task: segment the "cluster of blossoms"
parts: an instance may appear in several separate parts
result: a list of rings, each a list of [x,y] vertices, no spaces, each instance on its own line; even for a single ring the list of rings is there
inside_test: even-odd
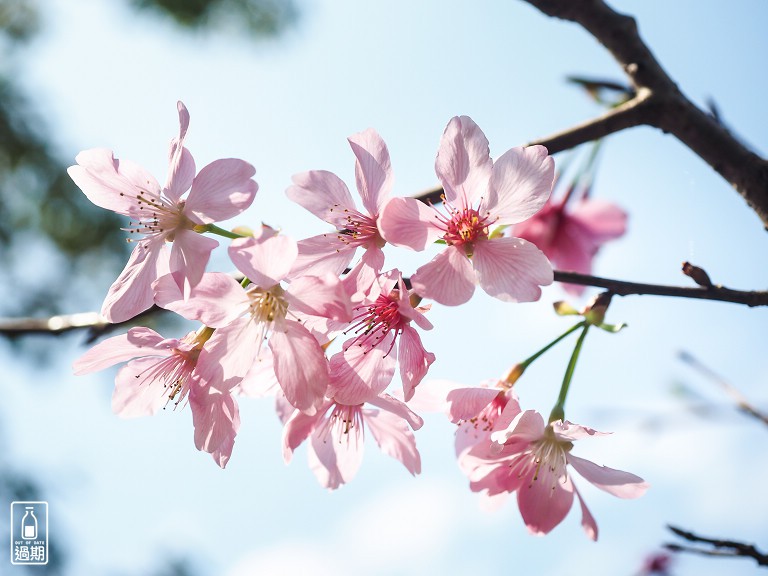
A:
[[[445,192],[441,210],[410,198],[391,197],[393,179],[388,148],[372,128],[348,138],[355,158],[356,186],[363,208],[359,210],[346,184],[333,173],[315,170],[294,175],[287,196],[329,224],[335,231],[297,241],[267,226],[246,234],[224,231],[214,223],[234,217],[250,206],[258,189],[253,166],[238,159],[219,159],[198,171],[184,141],[190,121],[187,109],[179,102],[180,134],[170,142],[168,178],[164,187],[138,165],[117,158],[107,149],[82,151],[68,173],[92,202],[130,218],[128,231],[135,246],[127,266],[109,290],[101,312],[111,322],[127,321],[155,304],[202,325],[182,338],[165,338],[148,328],[138,327],[96,345],[73,364],[80,375],[126,361],[116,378],[112,409],[124,418],[151,414],[168,405],[189,404],[193,418],[195,445],[224,468],[231,456],[239,426],[238,397],[273,395],[283,427],[283,453],[286,463],[306,440],[310,466],[322,485],[332,490],[351,480],[360,465],[366,428],[383,452],[397,459],[413,474],[420,473],[421,463],[413,432],[424,423],[409,405],[436,357],[424,348],[419,331],[432,329],[424,299],[452,307],[469,301],[477,284],[490,295],[506,302],[535,302],[554,277],[549,259],[533,242],[503,233],[506,228],[520,226],[547,206],[554,180],[554,162],[542,146],[510,149],[493,162],[485,135],[469,117],[453,117],[443,134],[434,168]],[[564,468],[568,463],[595,484],[619,496],[636,496],[643,485],[638,478],[599,467],[569,455],[571,440],[596,432],[561,421],[545,426],[538,413],[523,412],[509,388],[450,392],[451,416],[459,424],[460,462],[475,488],[492,495],[517,491],[524,519],[533,532],[546,533],[564,517],[576,491]],[[437,241],[446,248],[406,279],[398,269],[385,266],[385,244],[421,251]],[[228,256],[239,274],[206,271],[210,253],[219,243],[203,233],[214,233],[229,239]],[[389,390],[397,370],[403,390]],[[587,523],[595,536],[597,528],[582,503]],[[476,429],[464,435],[469,421]]]

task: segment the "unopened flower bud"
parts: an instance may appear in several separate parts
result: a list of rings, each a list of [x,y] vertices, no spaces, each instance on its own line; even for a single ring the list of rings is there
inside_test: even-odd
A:
[[[582,313],[588,323],[596,326],[603,324],[607,310],[612,298],[612,293],[607,291],[599,294],[585,307]]]
[[[713,284],[706,271],[701,268],[686,261],[682,266],[682,272],[691,278],[700,286],[707,288],[711,288]]]

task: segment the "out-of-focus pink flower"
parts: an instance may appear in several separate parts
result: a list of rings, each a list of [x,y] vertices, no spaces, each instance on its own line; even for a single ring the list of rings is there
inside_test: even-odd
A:
[[[566,193],[561,199],[551,197],[545,206],[529,220],[517,224],[509,231],[514,236],[525,239],[537,245],[559,269],[587,274],[591,274],[593,258],[604,243],[622,236],[626,231],[627,214],[615,204],[602,200],[596,200],[583,196],[569,200],[574,195]],[[572,284],[563,284],[566,290],[575,294],[582,294],[586,287]]]
[[[353,309],[354,316],[351,326],[343,332],[356,335],[343,343],[343,350],[332,357],[330,363],[333,381],[327,393],[329,397],[346,404],[359,404],[372,394],[379,395],[389,384],[394,372],[395,362],[399,361],[400,372],[405,400],[410,400],[416,387],[427,373],[429,366],[435,361],[435,355],[425,350],[418,333],[410,324],[414,321],[421,329],[430,330],[432,325],[423,314],[429,308],[416,306],[411,302],[412,294],[405,286],[401,274],[397,269],[379,276],[367,299]]]
[[[662,551],[663,552],[656,552],[647,556],[644,560],[640,575],[643,576],[669,576],[672,564],[673,564],[673,557],[670,553]]]
[[[275,375],[288,400],[297,408],[312,413],[322,403],[328,386],[328,370],[326,358],[319,342],[302,323],[299,313],[317,316],[348,323],[352,316],[350,300],[339,279],[329,274],[322,277],[306,276],[295,278],[287,289],[280,284],[288,274],[297,254],[296,243],[291,238],[262,231],[258,236],[234,240],[228,251],[233,263],[251,282],[245,289],[229,275],[218,273],[207,273],[186,300],[172,280],[165,276],[154,284],[155,298],[158,305],[217,329],[216,335],[228,342],[215,351],[216,359],[232,373],[244,378],[253,368],[266,337],[272,353],[272,366]]]
[[[518,147],[508,150],[494,163],[490,157],[488,142],[480,128],[467,116],[452,118],[443,134],[435,165],[436,172],[444,188],[444,205],[447,215],[412,198],[393,198],[384,208],[379,221],[379,228],[387,242],[420,251],[439,239],[447,244],[446,249],[428,263],[420,267],[411,278],[413,290],[420,295],[446,305],[458,305],[470,300],[477,283],[490,295],[505,301],[525,302],[537,300],[541,294],[540,286],[553,283],[553,272],[549,261],[535,245],[522,239],[492,235],[491,227],[515,224],[531,217],[544,205],[551,191],[554,175],[554,162],[543,146]]]
[[[320,275],[329,272],[337,276],[348,268],[358,247],[367,249],[363,261],[366,269],[359,279],[361,283],[370,285],[383,266],[384,256],[382,249],[385,242],[378,229],[379,214],[389,198],[393,180],[389,154],[386,145],[377,132],[371,128],[351,136],[348,140],[356,158],[355,169],[357,188],[362,200],[365,212],[358,210],[345,183],[332,172],[316,170],[293,175],[293,185],[286,190],[288,197],[334,227],[336,231],[302,240],[298,242],[299,253],[290,275]]]
[[[294,450],[309,437],[308,453],[309,465],[321,485],[332,490],[352,480],[359,468],[363,458],[364,430],[366,426],[383,452],[401,462],[413,476],[421,472],[421,463],[414,436],[408,426],[417,431],[424,422],[402,402],[388,395],[384,394],[379,396],[371,396],[364,402],[354,405],[345,404],[327,399],[314,415],[310,416],[300,411],[295,411],[285,424],[283,435],[283,453],[286,463],[290,463]],[[365,402],[376,408],[364,407]]]
[[[637,498],[647,490],[648,484],[636,475],[598,465],[571,454],[574,441],[591,436],[605,435],[592,429],[565,421],[557,421],[547,424],[538,412],[527,410],[517,415],[506,429],[493,432],[490,437],[494,444],[489,455],[487,448],[481,445],[465,453],[464,464],[469,472],[470,486],[473,491],[484,491],[489,497],[516,491],[519,509],[529,532],[538,535],[547,534],[563,520],[571,508],[575,494],[579,500],[582,512],[582,526],[589,537],[596,541],[598,533],[597,526],[566,468],[569,464],[584,478],[600,489],[621,498]]]
[[[112,401],[113,412],[124,418],[152,415],[172,401],[175,407],[187,398],[192,411],[196,445],[199,450],[211,453],[217,464],[223,468],[229,460],[240,423],[238,408],[230,392],[238,381],[221,374],[221,367],[209,356],[209,347],[217,342],[209,329],[193,332],[181,339],[166,339],[149,328],[135,327],[126,334],[107,339],[93,347],[73,364],[74,372],[78,375],[100,370],[121,362],[128,362],[117,374]]]
[[[68,169],[68,174],[94,204],[131,218],[132,222],[126,230],[137,237],[128,239],[136,243],[126,267],[111,287],[103,304],[102,313],[110,322],[124,321],[149,308],[153,303],[151,283],[169,270],[178,285],[186,292],[201,280],[211,252],[219,243],[196,232],[195,227],[234,217],[250,206],[259,186],[251,178],[255,173],[253,166],[239,159],[223,159],[212,162],[195,175],[195,164],[191,154],[183,145],[190,118],[184,103],[178,102],[180,129],[178,137],[171,141],[169,156],[169,170],[166,184],[162,188],[151,174],[132,162],[114,158],[112,150],[92,149],[81,152],[76,158],[78,164]],[[184,199],[180,198],[188,189],[190,194]],[[167,242],[173,242],[170,251],[166,248]]]

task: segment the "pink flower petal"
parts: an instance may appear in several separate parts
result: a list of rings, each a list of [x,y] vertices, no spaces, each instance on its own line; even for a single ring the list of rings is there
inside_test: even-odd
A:
[[[363,205],[371,216],[376,217],[388,199],[392,184],[392,173],[388,149],[379,134],[374,129],[370,128],[347,138],[356,157],[356,163],[355,170],[357,187],[361,197]]]
[[[172,202],[176,203],[192,184],[196,170],[194,160],[188,150],[182,146],[189,126],[190,115],[183,103],[179,101],[177,105],[180,127],[179,136],[171,141],[169,152],[169,171],[164,193]]]
[[[277,396],[282,393],[274,371],[273,356],[269,347],[265,345],[245,376],[233,392],[239,394],[253,398],[261,398],[267,396]],[[295,408],[291,405],[289,405],[291,414]]]
[[[311,413],[322,403],[329,382],[327,361],[323,351],[316,339],[300,323],[290,320],[285,320],[280,329],[276,329],[270,337],[269,346],[272,351],[275,375],[288,401],[299,410]]]
[[[392,380],[396,364],[396,348],[387,354],[392,337],[390,333],[378,346],[371,349],[365,346],[355,345],[350,345],[351,339],[344,344],[344,350],[332,356],[330,360],[330,385],[327,395],[342,404],[352,405],[361,404],[370,398],[383,392]]]
[[[178,285],[187,295],[190,289],[199,283],[204,273],[212,251],[219,245],[218,241],[187,229],[180,228],[176,231],[170,253],[169,268]]]
[[[569,217],[579,222],[591,233],[594,242],[600,243],[623,236],[626,231],[628,214],[615,204],[600,199],[590,199],[575,203]]]
[[[331,319],[336,321],[349,322],[352,318],[352,310],[350,300],[341,281],[335,275],[327,274],[322,277],[310,276],[302,276],[293,281],[285,295],[292,311]]]
[[[138,343],[135,338],[129,337],[129,333],[124,334],[107,339],[95,345],[73,363],[74,375],[80,375],[101,370],[121,362],[127,361],[140,356],[166,356],[171,353],[166,349],[153,349],[152,346],[162,341],[163,337],[149,328],[137,327],[131,329],[131,334],[143,336]]]
[[[223,273],[205,273],[198,284],[192,290],[188,299],[184,301],[184,296],[171,275],[162,276],[152,284],[156,304],[161,307],[172,311],[190,320],[197,320],[208,326],[215,328],[220,328],[230,323],[248,310],[249,301],[242,286],[232,277]]]
[[[413,396],[415,389],[427,373],[429,367],[435,360],[435,355],[425,350],[418,333],[409,325],[405,325],[399,338],[399,365],[405,401],[409,401]]]
[[[306,275],[320,276],[327,273],[339,276],[349,265],[355,253],[356,247],[340,240],[338,233],[331,232],[297,241],[298,254],[289,274],[290,278]]]
[[[401,462],[412,475],[420,474],[421,470],[421,460],[416,445],[415,437],[404,420],[390,412],[365,410],[365,420],[367,426],[380,448],[383,452]]]
[[[588,508],[582,496],[574,484],[574,490],[579,502],[581,508],[582,516],[581,524],[585,532],[590,539],[597,542],[598,536],[598,528],[595,520]]]
[[[250,164],[240,159],[219,159],[202,168],[193,181],[190,192],[187,198],[184,213],[188,215],[193,215],[203,224],[225,220],[238,215],[250,206],[258,189],[257,183],[250,178],[255,174],[255,168]]]
[[[475,290],[475,273],[469,260],[459,248],[449,246],[428,263],[420,267],[411,278],[412,289],[422,297],[434,300],[442,305],[455,306],[468,302]]]
[[[498,218],[496,225],[514,224],[530,218],[543,207],[550,195],[554,180],[554,161],[548,154],[546,148],[537,145],[524,148],[518,147],[510,149],[495,162],[490,180],[490,188],[485,208]]]
[[[488,388],[475,387],[471,388],[457,388],[448,392],[447,399],[449,406],[449,415],[453,423],[457,423],[461,420],[469,420],[475,417],[499,395],[503,391],[497,388]]]
[[[189,402],[193,418],[195,444],[198,450],[204,451],[214,454],[218,453],[215,459],[223,469],[229,459],[234,441],[240,425],[239,410],[237,404],[231,394],[210,387],[193,384],[189,397]]]
[[[598,465],[590,461],[575,456],[569,453],[567,457],[568,462],[581,476],[600,489],[620,498],[632,499],[640,497],[646,492],[650,485],[634,474]]]
[[[564,441],[572,441],[584,439],[589,437],[602,436],[610,436],[611,432],[601,432],[583,425],[577,424],[567,421],[557,420],[550,424],[556,437]]]
[[[310,468],[322,486],[332,490],[353,479],[360,467],[364,452],[363,432],[360,427],[351,428],[347,433],[343,433],[341,425],[335,426],[331,425],[327,427],[318,426],[312,434],[308,454]]]
[[[178,203],[182,195],[191,187],[195,174],[196,168],[194,160],[190,152],[185,148],[181,147],[178,151],[172,150],[176,157],[171,159],[171,163],[168,180],[164,189],[164,193],[167,198],[174,203]]]
[[[231,259],[235,266],[249,278],[252,283],[264,289],[268,289],[277,284],[287,276],[298,254],[298,249],[294,240],[282,235],[265,238],[242,238],[233,240],[228,250]]]
[[[437,226],[439,214],[435,209],[411,198],[392,198],[386,205],[379,217],[378,222],[379,232],[387,242],[396,246],[404,246],[417,251],[423,250],[443,235],[443,231]]]
[[[422,418],[412,411],[410,407],[403,402],[387,394],[383,394],[370,397],[367,401],[368,404],[375,406],[393,414],[408,423],[413,430],[417,430],[421,428],[424,422]]]
[[[346,224],[346,210],[357,211],[351,195],[345,183],[332,172],[315,170],[294,175],[292,178],[294,185],[285,190],[288,197],[321,219],[339,229],[344,229]]]
[[[168,259],[164,240],[156,238],[149,240],[144,240],[136,244],[124,269],[110,288],[103,304],[101,313],[112,323],[117,323],[125,321],[150,308],[154,303],[151,283],[158,277],[159,258]]]
[[[159,197],[160,187],[154,177],[136,164],[125,160],[119,161],[114,158],[112,151],[105,149],[91,149],[79,153],[76,158],[78,165],[70,167],[68,171],[70,176],[91,202],[100,207],[130,216],[138,210],[135,199],[138,191],[147,191],[151,197]]]
[[[249,371],[253,366],[262,344],[259,340],[262,334],[259,326],[245,317],[238,319],[224,327],[216,329],[201,351],[197,363],[196,372],[200,380],[223,391],[231,391]]]
[[[371,246],[366,249],[357,265],[346,275],[342,281],[347,292],[353,301],[358,302],[363,300],[367,297],[374,302],[378,296],[380,292],[372,293],[372,289],[377,290],[379,286],[377,280],[383,267],[385,259],[384,253],[378,246]]]
[[[503,301],[518,302],[530,302],[538,300],[541,295],[540,285],[550,285],[553,281],[553,271],[550,262],[536,246],[524,240],[506,237],[476,243],[473,258],[474,265],[480,285],[488,294]]]
[[[315,414],[311,415],[306,414],[296,409],[290,418],[286,421],[282,435],[283,457],[286,465],[292,460],[293,453],[300,444],[304,442],[332,404],[330,401],[326,401]]]
[[[446,199],[451,203],[463,207],[476,205],[486,192],[492,168],[488,142],[481,129],[467,116],[453,117],[446,128],[441,140],[435,166],[435,170],[444,187]]]
[[[518,414],[505,430],[498,430],[491,435],[491,441],[503,444],[513,439],[517,442],[528,444],[541,438],[544,434],[545,424],[542,416],[534,410],[527,410]]]
[[[159,359],[155,357],[143,357],[131,361],[119,371],[116,377],[112,398],[112,411],[121,418],[133,418],[154,415],[167,404],[168,400],[162,381],[152,381],[152,378],[139,378],[139,376],[149,371],[158,364]]]
[[[538,470],[538,476],[533,480],[533,476],[529,477],[529,482],[522,485],[517,489],[517,500],[521,515],[529,532],[535,535],[543,535],[548,533],[558,525],[566,516],[572,506],[574,494],[572,481],[566,476],[562,478],[553,473],[550,467],[542,465]]]

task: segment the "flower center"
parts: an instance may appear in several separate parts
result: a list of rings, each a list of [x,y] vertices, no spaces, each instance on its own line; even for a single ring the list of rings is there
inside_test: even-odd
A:
[[[341,205],[333,205],[329,210],[333,212],[336,209],[344,214],[344,228],[336,232],[336,236],[338,240],[346,245],[357,247],[373,243],[381,247],[386,243],[379,233],[375,220],[369,216],[353,210],[345,209],[341,210]]]
[[[364,431],[361,405],[352,406],[348,405],[334,404],[333,409],[328,419],[322,423],[322,427],[318,432],[319,437],[326,443],[330,440],[336,441],[340,444],[346,442],[348,447],[354,442],[354,448],[358,448],[358,443],[364,439]]]
[[[367,347],[366,353],[378,345],[393,329],[396,337],[402,330],[402,326],[408,322],[401,315],[398,308],[399,290],[395,289],[391,291],[389,295],[380,294],[374,303],[366,306],[358,306],[353,310],[360,311],[352,320],[354,324],[344,331],[344,335],[353,330],[357,337],[348,344],[347,349],[354,344]],[[386,355],[390,352],[394,346],[396,338],[393,338]]]
[[[442,238],[449,246],[462,246],[468,258],[472,256],[474,249],[473,244],[477,241],[487,240],[489,235],[489,227],[496,221],[489,212],[481,213],[478,209],[466,206],[459,208],[455,207],[443,197],[443,204],[447,211],[447,215],[437,212],[438,227],[444,230]]]
[[[135,197],[135,208],[130,212],[133,219],[129,224],[129,228],[122,228],[131,234],[142,234],[146,236],[165,236],[166,240],[171,241],[176,230],[182,227],[191,228],[193,225],[183,213],[184,201],[181,201],[177,204],[171,204],[159,196],[153,196],[142,190]],[[129,243],[135,240],[128,238]],[[124,192],[119,195],[125,196]]]
[[[483,432],[489,432],[493,430],[494,425],[509,401],[505,391],[501,390],[494,398],[491,402],[487,405],[474,417],[467,420],[460,421],[458,425],[460,429],[470,427]]]
[[[260,328],[259,347],[270,331],[286,318],[289,306],[284,296],[285,292],[280,285],[276,285],[267,290],[251,284],[246,290],[249,300],[249,312],[252,322],[255,322]]]
[[[573,443],[560,440],[555,436],[550,427],[547,427],[543,437],[532,445],[531,451],[532,463],[535,467],[535,471],[532,480],[534,482],[538,480],[540,475],[551,480],[552,484],[552,490],[554,490],[558,481],[566,475],[566,455],[572,449]]]

